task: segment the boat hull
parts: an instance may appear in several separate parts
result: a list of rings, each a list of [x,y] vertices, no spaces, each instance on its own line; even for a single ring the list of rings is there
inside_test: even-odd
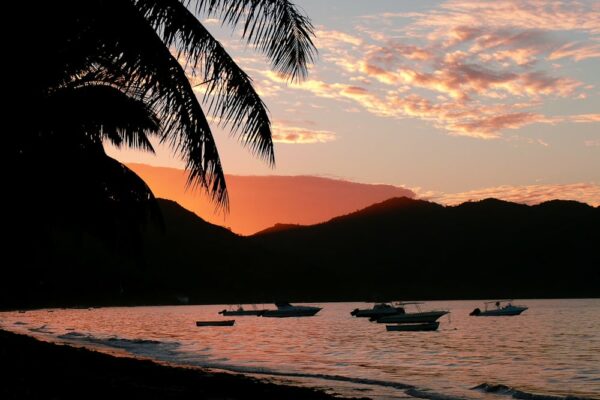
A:
[[[322,308],[315,308],[313,309],[307,309],[285,310],[267,310],[261,315],[264,317],[276,318],[299,317],[308,317],[316,315]]]
[[[432,323],[444,315],[449,313],[446,311],[431,311],[429,312],[409,313],[392,315],[383,317],[377,319],[377,323],[396,323],[400,324],[407,323]]]
[[[502,309],[496,310],[480,311],[479,313],[473,312],[469,315],[476,316],[514,316],[519,315],[528,309],[527,307],[513,307],[510,309]]]
[[[196,321],[196,326],[199,327],[223,326],[233,326],[235,322],[235,320],[226,320],[222,321]]]
[[[427,323],[407,324],[390,325],[386,325],[386,330],[389,331],[433,331],[437,330],[439,326],[439,322],[431,322]]]
[[[356,317],[365,317],[377,319],[386,316],[394,315],[398,313],[400,309],[394,308],[388,309],[357,309],[353,310],[350,314]]]
[[[223,310],[218,313],[223,315],[224,316],[261,316],[264,312],[264,310]]]

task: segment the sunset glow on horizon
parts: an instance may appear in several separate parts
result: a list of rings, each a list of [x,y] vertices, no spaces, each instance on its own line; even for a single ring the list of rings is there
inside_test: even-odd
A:
[[[419,193],[407,188],[390,185],[378,185],[359,183],[323,177],[299,176],[251,176],[227,175],[231,206],[228,213],[217,207],[207,196],[196,190],[186,189],[186,173],[180,169],[150,166],[143,164],[127,164],[131,169],[147,182],[157,197],[171,199],[211,223],[227,227],[237,234],[250,235],[278,224],[290,224],[311,225],[327,221],[335,217],[351,213],[394,197],[418,198],[450,205],[493,197],[531,205],[558,198],[588,202],[594,206],[600,206],[600,186],[579,184],[569,185],[538,185],[518,187],[506,186],[453,194]]]
[[[256,159],[214,121],[213,126],[225,173],[233,175],[331,176],[346,181],[392,185],[412,191],[416,196],[447,204],[487,197],[495,197],[531,204],[553,198],[572,199],[600,206],[600,74],[600,3],[595,1],[505,1],[483,2],[471,0],[406,2],[385,0],[366,2],[296,0],[315,24],[319,57],[305,82],[289,83],[271,71],[263,58],[247,47],[214,20],[203,21],[251,77],[271,113],[276,156],[275,170]],[[183,169],[183,162],[171,157],[169,148],[158,146],[156,156],[127,150],[109,149],[110,154],[122,161]],[[151,176],[141,174],[154,190]],[[240,206],[232,195],[232,211]],[[201,85],[195,88],[200,99],[203,93]],[[158,196],[176,198],[159,190]]]

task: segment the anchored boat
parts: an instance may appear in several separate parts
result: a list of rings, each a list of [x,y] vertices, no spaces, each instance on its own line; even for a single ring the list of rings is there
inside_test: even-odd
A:
[[[219,311],[218,313],[223,315],[224,316],[261,316],[264,312],[266,310],[260,310],[256,309],[248,310],[244,309],[242,305],[238,305],[237,309],[232,309]]]
[[[376,303],[372,308],[368,309],[359,309],[357,308],[350,312],[351,315],[357,317],[367,317],[376,319],[384,316],[393,315],[403,311],[404,309],[400,306],[398,306],[393,303]]]
[[[441,317],[449,313],[449,311],[441,310],[422,311],[420,308],[421,302],[402,302],[397,304],[400,305],[398,313],[391,315],[380,317],[376,319],[377,323],[397,323],[401,324],[408,323],[432,323],[436,321]],[[404,307],[408,305],[412,305],[416,307],[417,312],[406,312]]]
[[[498,301],[490,301],[484,303],[484,310],[477,308],[472,311],[469,315],[474,316],[512,316],[519,315],[529,308],[525,306],[515,305],[512,304],[512,300],[500,300]],[[491,305],[493,305],[491,309],[490,308]]]
[[[292,317],[304,317],[313,316],[323,308],[311,306],[294,306],[289,303],[281,303],[275,303],[278,309],[274,310],[265,310],[261,315],[264,317],[273,317],[277,318]]]

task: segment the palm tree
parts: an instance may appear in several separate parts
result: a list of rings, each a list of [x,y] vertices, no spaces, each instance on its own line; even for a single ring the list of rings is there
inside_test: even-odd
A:
[[[52,267],[67,262],[86,267],[62,254],[54,255],[54,239],[67,237],[84,240],[91,232],[122,256],[136,251],[131,241],[141,239],[136,233],[149,214],[156,215],[156,203],[148,186],[124,165],[106,155],[102,143],[108,142],[153,152],[151,137],[169,145],[184,159],[189,175],[187,184],[207,190],[219,206],[227,207],[228,201],[224,174],[208,120],[211,116],[238,137],[254,154],[273,164],[274,157],[269,116],[249,77],[234,61],[224,48],[199,21],[198,16],[219,18],[225,25],[240,29],[242,38],[269,59],[274,70],[292,80],[303,79],[316,53],[312,40],[313,29],[309,20],[288,0],[62,0],[55,2],[13,2],[8,17],[20,23],[5,38],[5,98],[8,102],[5,112],[11,128],[4,128],[3,149],[11,169],[5,175],[5,187],[12,188],[5,209],[5,229],[8,233],[9,259],[15,260],[15,268],[4,268],[5,282],[26,282],[24,294],[11,288],[13,297],[35,295],[44,276],[52,275]],[[202,83],[204,95],[199,102],[185,70]],[[119,260],[113,267],[125,268]]]
[[[200,22],[197,15],[219,18],[223,24],[241,28],[241,38],[268,57],[274,70],[292,80],[303,79],[316,53],[312,40],[313,29],[309,20],[288,0],[67,0],[59,2],[44,2],[34,6],[19,4],[16,11],[42,34],[29,41],[26,37],[18,43],[16,52],[27,58],[34,48],[37,60],[44,60],[43,68],[34,63],[20,64],[16,75],[21,77],[19,90],[24,100],[13,105],[37,116],[22,123],[18,137],[11,139],[13,154],[20,165],[27,165],[36,170],[42,153],[48,166],[58,153],[67,160],[102,160],[106,162],[86,162],[87,167],[102,171],[108,164],[127,172],[126,167],[108,159],[102,147],[103,140],[153,152],[150,137],[155,136],[162,143],[166,143],[185,160],[189,185],[205,188],[218,204],[227,207],[228,199],[224,174],[207,116],[211,116],[235,135],[256,155],[274,165],[274,157],[270,122],[267,109],[254,88],[251,79],[235,62],[223,47]],[[133,172],[113,174],[115,168],[107,168],[100,174],[105,197],[123,196],[153,198],[147,186],[133,178]],[[187,68],[204,87],[204,96],[199,102],[186,73]],[[107,187],[110,179],[120,183]]]

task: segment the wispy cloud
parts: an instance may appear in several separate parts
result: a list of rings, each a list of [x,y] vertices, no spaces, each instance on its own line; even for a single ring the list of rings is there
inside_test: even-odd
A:
[[[586,140],[584,143],[585,146],[588,147],[600,147],[600,139],[592,139],[590,140]]]
[[[561,99],[575,100],[586,98],[593,88],[568,75],[556,75],[564,61],[575,62],[600,57],[600,3],[573,1],[530,1],[502,0],[491,2],[461,0],[446,2],[430,11],[415,13],[388,13],[365,17],[352,33],[321,29],[317,33],[323,48],[323,58],[339,69],[337,82],[330,79],[313,79],[289,88],[307,91],[318,97],[355,102],[372,114],[393,118],[417,118],[431,122],[434,126],[451,134],[486,139],[504,137],[506,130],[513,130],[537,123],[549,124],[583,122],[590,123],[598,122],[594,114],[566,116],[546,115],[542,110],[547,103]],[[391,36],[378,28],[395,18],[402,18],[407,24]],[[285,82],[271,73],[268,78],[280,84]]]
[[[277,143],[296,144],[310,144],[331,142],[337,139],[334,132],[323,130],[318,130],[290,125],[286,122],[280,121],[274,123],[272,129],[272,135],[273,141]]]
[[[342,32],[333,30],[320,29],[315,33],[317,44],[321,47],[337,46],[341,44],[350,44],[355,46],[359,46],[364,43],[363,39],[357,36]]]

